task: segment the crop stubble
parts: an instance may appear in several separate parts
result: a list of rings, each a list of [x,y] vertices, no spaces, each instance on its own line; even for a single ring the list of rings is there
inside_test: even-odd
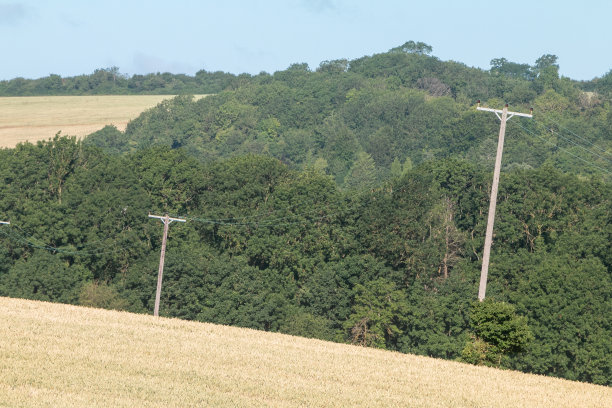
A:
[[[469,365],[417,356],[217,325],[40,302],[0,298],[0,401],[9,406],[279,406],[382,406],[441,407],[612,407],[612,388]]]

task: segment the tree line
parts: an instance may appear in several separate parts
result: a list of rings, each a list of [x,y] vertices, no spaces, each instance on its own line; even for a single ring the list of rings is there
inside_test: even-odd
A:
[[[392,83],[406,85],[406,79],[435,94],[442,95],[462,91],[469,95],[473,90],[478,92],[477,98],[486,98],[493,93],[511,103],[522,101],[533,95],[524,85],[514,90],[517,80],[526,80],[534,83],[531,89],[541,89],[559,77],[558,72],[557,56],[545,53],[532,65],[510,61],[503,57],[491,59],[489,70],[469,68],[464,64],[451,61],[443,62],[431,55],[433,51],[432,47],[422,42],[409,41],[384,53],[350,60],[342,59],[321,62],[315,71],[325,73],[354,72],[376,77],[381,76],[390,77]],[[115,66],[97,69],[93,73],[67,77],[52,73],[45,77],[33,79],[19,77],[0,81],[0,96],[84,95],[97,94],[209,94],[237,88],[245,84],[270,80],[270,76],[297,69],[311,71],[306,63],[295,63],[285,70],[271,74],[264,71],[256,75],[244,73],[238,75],[220,71],[199,70],[195,75],[175,74],[169,72],[128,75],[120,72],[120,68]],[[577,81],[562,77],[565,82],[585,91],[595,92],[608,98],[612,97],[612,69],[606,73],[589,81]],[[487,76],[496,76],[498,80],[485,80]],[[406,55],[413,57],[411,62],[405,59]],[[490,86],[497,82],[495,89]],[[413,63],[418,60],[418,67]]]
[[[160,94],[164,95],[187,94],[206,94],[215,93],[236,86],[246,77],[251,75],[235,75],[218,71],[213,73],[202,69],[192,76],[184,74],[161,73],[135,74],[131,76],[121,73],[118,67],[96,69],[92,74],[86,74],[70,77],[63,77],[54,73],[42,78],[34,79],[17,78],[0,81],[0,96],[29,96],[82,95],[109,95]]]

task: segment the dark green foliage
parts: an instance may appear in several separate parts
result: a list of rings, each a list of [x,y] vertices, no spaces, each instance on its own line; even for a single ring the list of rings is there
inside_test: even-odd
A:
[[[529,343],[533,338],[525,317],[520,317],[515,314],[515,308],[510,304],[495,301],[490,298],[473,304],[470,314],[470,323],[474,334],[462,352],[462,360],[475,364],[500,365],[503,356],[509,353],[516,353],[524,351]]]
[[[612,281],[609,270],[604,267],[600,259],[587,254],[575,255],[557,253],[557,255],[542,254],[510,260],[517,263],[524,276],[518,283],[517,291],[511,294],[511,298],[521,312],[529,318],[529,325],[535,337],[526,354],[513,357],[512,367],[539,373],[547,373],[575,380],[581,380],[603,384],[608,383],[612,369],[612,362],[602,357],[612,352],[612,343],[608,335],[612,329],[608,317],[612,309]]]
[[[343,327],[347,332],[347,336],[352,344],[382,348],[394,348],[405,324],[407,304],[405,292],[397,289],[393,283],[383,278],[368,282],[365,286],[357,285],[354,290],[355,294],[353,310],[348,319],[344,322]]]
[[[335,340],[335,333],[331,326],[332,326],[332,322],[323,317],[314,315],[306,312],[298,312],[297,314],[288,316],[287,320],[281,325],[279,331],[283,333],[297,336],[331,341]]]
[[[120,153],[129,149],[128,142],[123,133],[117,129],[114,125],[108,125],[103,128],[89,135],[84,142],[85,145],[91,145],[99,147],[110,153]]]
[[[210,290],[206,300],[196,318],[200,320],[252,328],[277,331],[290,320],[291,304],[289,300],[294,290],[291,281],[269,269],[262,270],[248,265],[242,257],[236,257],[224,262],[215,262],[215,269],[211,271],[207,284]]]
[[[477,286],[475,273],[464,271],[465,265],[457,265],[447,279],[432,279],[425,277],[419,277],[409,289],[407,326],[398,343],[398,349],[403,352],[413,353],[450,359],[457,358],[464,346],[466,333],[469,327],[468,315],[474,296],[470,296]]]
[[[43,250],[36,250],[29,258],[17,261],[6,274],[0,277],[0,295],[18,297],[37,300],[65,303],[76,303],[83,284],[91,279],[91,273],[80,265],[70,265],[59,257]]]

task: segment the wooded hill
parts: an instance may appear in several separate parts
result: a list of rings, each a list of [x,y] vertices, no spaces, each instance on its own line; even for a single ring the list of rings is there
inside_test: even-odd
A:
[[[0,226],[0,295],[88,305],[148,313],[152,312],[162,225],[146,216],[150,212],[186,217],[187,223],[171,225],[160,314],[167,316],[256,328],[451,359],[458,358],[470,336],[469,312],[476,298],[498,119],[473,107],[476,98],[497,109],[508,101],[515,111],[535,106],[534,120],[513,118],[508,125],[487,296],[514,305],[518,314],[526,316],[534,338],[525,353],[503,356],[501,366],[601,384],[612,385],[612,266],[611,107],[607,94],[583,91],[584,85],[558,76],[555,56],[545,56],[517,73],[513,63],[498,61],[491,71],[476,70],[454,62],[443,62],[408,43],[389,52],[355,60],[325,62],[314,72],[299,64],[272,75],[244,76],[234,88],[194,102],[188,95],[164,102],[130,123],[125,134],[109,126],[81,141],[65,137],[0,151],[0,214],[12,224]]]
[[[350,187],[369,187],[424,161],[448,157],[459,157],[486,167],[493,164],[499,122],[494,116],[473,109],[478,99],[487,106],[500,109],[506,101],[512,110],[528,112],[531,105],[536,113],[533,121],[519,118],[510,121],[504,159],[505,167],[537,168],[546,162],[563,171],[585,176],[598,175],[610,180],[612,140],[611,93],[584,92],[579,83],[559,76],[555,56],[545,55],[522,75],[506,73],[502,68],[513,63],[499,62],[488,72],[422,54],[395,49],[389,52],[351,61],[344,60],[325,62],[313,73],[305,64],[296,64],[284,71],[247,78],[235,89],[195,102],[186,96],[162,104],[130,123],[124,135],[111,127],[93,135],[86,141],[114,152],[134,151],[154,145],[181,147],[202,160],[253,153],[271,155],[293,168],[318,167],[332,175],[339,185]]]

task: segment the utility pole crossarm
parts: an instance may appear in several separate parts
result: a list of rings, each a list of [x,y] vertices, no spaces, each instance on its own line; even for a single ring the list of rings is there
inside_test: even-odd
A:
[[[503,115],[503,110],[494,109],[488,108],[483,108],[479,106],[478,105],[477,110],[484,111],[492,112],[501,120],[499,121],[503,121],[502,116],[499,114]],[[506,114],[507,115],[505,120],[507,121],[508,120],[514,116],[518,116],[532,118],[532,114],[528,114],[517,112],[511,112],[507,111]]]
[[[512,116],[519,116],[531,118],[534,116],[532,114],[528,114],[517,112],[507,112],[508,116],[509,115],[508,119]],[[493,109],[489,108],[477,107],[477,110],[483,111],[487,111],[496,113],[501,114],[503,113],[503,110]]]
[[[148,217],[151,218],[156,218],[161,220],[165,223],[166,221],[171,222],[175,221],[180,222],[186,222],[186,219],[174,218],[167,216],[158,216],[149,214]]]

